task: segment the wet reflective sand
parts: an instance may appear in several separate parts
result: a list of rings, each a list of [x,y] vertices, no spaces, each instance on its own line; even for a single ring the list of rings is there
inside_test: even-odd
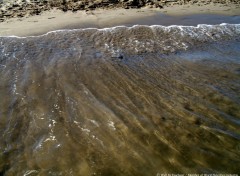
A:
[[[130,37],[121,39],[132,39],[135,47],[130,43],[126,46],[116,42],[115,38],[108,35],[104,36],[95,30],[50,34],[45,36],[33,38],[1,38],[0,82],[0,173],[7,176],[16,175],[141,175],[156,175],[160,173],[240,173],[240,151],[240,83],[239,40],[221,41],[221,45],[211,42],[197,49],[176,50],[177,45],[184,48],[184,44],[175,45],[168,41],[169,50],[157,49],[157,43],[151,43],[151,37],[144,38],[145,30],[132,32]],[[115,33],[121,38],[121,34],[113,30],[111,36]],[[176,51],[170,52],[175,47]]]

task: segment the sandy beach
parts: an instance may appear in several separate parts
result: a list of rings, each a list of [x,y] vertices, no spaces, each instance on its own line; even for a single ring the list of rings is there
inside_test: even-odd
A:
[[[93,28],[106,28],[115,26],[119,26],[148,25],[165,25],[165,26],[177,24],[178,25],[188,25],[207,24],[234,23],[240,23],[240,6],[232,4],[225,5],[221,4],[195,5],[188,4],[190,5],[175,5],[162,8],[152,8],[146,7],[139,9],[125,9],[121,8],[111,9],[99,9],[88,11],[83,11],[71,12],[73,11],[64,12],[56,8],[49,11],[45,11],[39,15],[28,16],[20,18],[14,17],[0,23],[0,36],[9,36],[13,35],[18,36],[23,36],[40,35],[50,31],[66,29]]]

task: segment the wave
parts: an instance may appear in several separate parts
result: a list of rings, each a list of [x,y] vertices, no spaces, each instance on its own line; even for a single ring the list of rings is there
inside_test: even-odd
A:
[[[132,27],[119,26],[110,28],[99,29],[93,28],[82,29],[66,30],[62,30],[52,31],[40,36],[19,37],[15,36],[1,37],[1,41],[9,39],[20,39],[25,40],[29,39],[33,40],[42,38],[43,40],[48,38],[52,40],[56,39],[61,41],[61,38],[69,37],[74,40],[73,37],[74,36],[80,40],[89,40],[95,43],[96,47],[102,50],[107,50],[113,53],[120,53],[123,51],[131,53],[136,53],[153,52],[160,51],[163,53],[174,52],[178,50],[186,50],[186,49],[198,46],[202,46],[207,43],[224,41],[231,40],[239,40],[240,32],[240,24],[228,24],[224,23],[219,25],[209,25],[201,24],[196,27],[192,26],[177,26],[175,25],[166,27],[157,25],[149,26],[136,25]]]

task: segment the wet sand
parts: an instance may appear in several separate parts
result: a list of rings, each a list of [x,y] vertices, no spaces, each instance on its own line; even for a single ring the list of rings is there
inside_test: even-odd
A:
[[[144,25],[186,25],[209,24],[232,23],[240,23],[240,7],[232,5],[226,6],[218,4],[210,5],[201,6],[193,5],[183,5],[181,6],[177,5],[169,7],[165,7],[164,9],[149,8],[137,9],[110,9],[106,10],[100,9],[89,11],[67,12],[63,12],[59,10],[53,10],[45,12],[40,15],[20,18],[12,18],[0,23],[0,36],[9,36],[13,35],[18,36],[27,36],[44,34],[50,31],[66,29],[91,28],[104,28],[125,25],[123,26]]]

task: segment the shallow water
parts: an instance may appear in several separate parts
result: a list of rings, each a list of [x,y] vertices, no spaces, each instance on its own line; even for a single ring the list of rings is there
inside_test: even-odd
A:
[[[150,26],[118,27],[100,30],[96,29],[87,29],[52,32],[42,36],[22,38],[12,37],[0,37],[0,134],[0,174],[5,175],[135,175],[157,175],[163,173],[240,173],[240,63],[240,25],[233,25],[224,24],[215,26],[203,25],[196,27],[166,26]]]
[[[129,24],[130,25],[126,24],[127,26],[131,26],[135,24],[144,25],[162,25],[166,26],[175,25],[194,26],[196,26],[199,24],[204,24],[215,25],[223,23],[235,24],[239,24],[240,22],[240,16],[238,15],[233,16],[216,14],[197,14],[185,15],[181,15],[175,16],[177,15],[171,16],[173,15],[168,15],[161,13],[157,13],[156,15],[148,17],[141,19],[137,19],[132,22],[130,20]]]

